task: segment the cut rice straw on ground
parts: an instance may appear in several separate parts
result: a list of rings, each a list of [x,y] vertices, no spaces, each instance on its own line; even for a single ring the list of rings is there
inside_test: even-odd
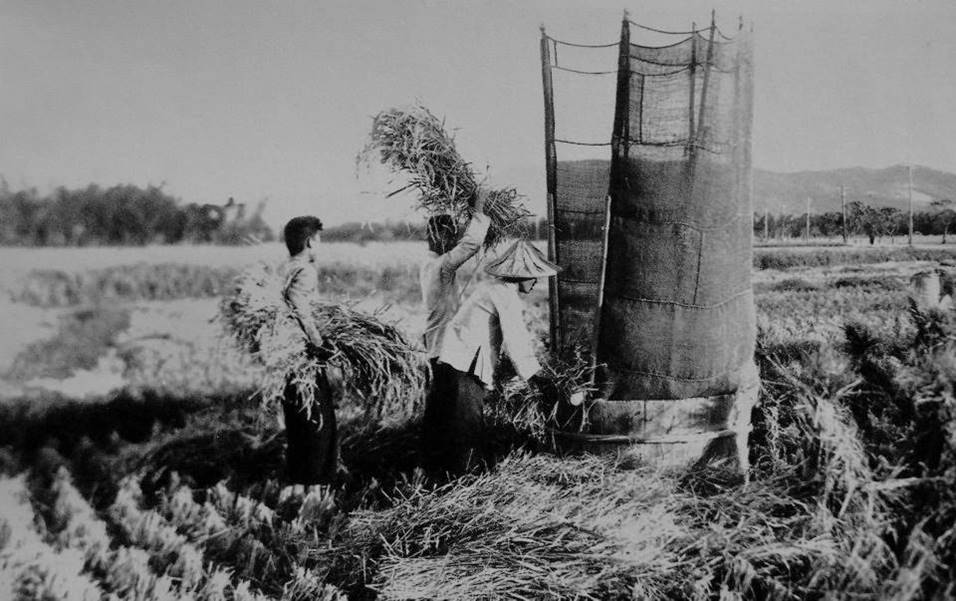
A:
[[[409,183],[394,191],[391,196],[412,188],[419,192],[419,207],[429,215],[450,214],[456,218],[459,228],[463,227],[472,214],[480,185],[469,164],[458,154],[454,139],[444,128],[444,123],[421,104],[405,109],[393,108],[382,111],[374,117],[368,143],[359,155],[359,162],[369,162],[372,156],[377,154],[381,163],[393,171],[405,174]],[[522,236],[527,233],[527,218],[532,215],[521,203],[517,192],[513,187],[489,191],[484,211],[491,223],[485,243],[489,248],[505,238]]]
[[[892,552],[882,542],[888,514],[880,492],[868,486],[874,476],[852,459],[857,434],[829,399],[814,397],[798,389],[792,398],[797,422],[786,436],[801,439],[808,452],[802,464],[778,464],[744,486],[740,475],[717,468],[680,473],[663,472],[615,457],[565,457],[519,454],[509,456],[491,472],[471,474],[438,488],[413,483],[401,491],[388,509],[353,512],[348,525],[322,553],[335,574],[352,574],[386,599],[711,599],[879,598],[894,567]]]
[[[378,314],[366,314],[340,304],[313,303],[312,314],[317,327],[323,335],[328,358],[322,360],[306,352],[305,338],[282,297],[283,280],[279,270],[262,262],[247,269],[239,276],[231,293],[224,297],[220,305],[220,318],[229,334],[265,368],[261,390],[264,403],[272,404],[281,400],[287,381],[293,380],[309,411],[317,390],[317,378],[324,373],[338,370],[348,395],[374,414],[411,412],[422,397],[427,375],[422,352],[411,345],[395,326],[381,321]]]

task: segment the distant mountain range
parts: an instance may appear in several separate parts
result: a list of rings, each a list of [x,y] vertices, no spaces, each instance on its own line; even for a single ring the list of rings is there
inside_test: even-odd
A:
[[[905,210],[907,206],[908,188],[907,165],[895,165],[881,169],[854,167],[828,170],[782,173],[758,169],[754,169],[754,210],[762,213],[766,208],[773,214],[798,214],[805,211],[807,198],[811,197],[811,213],[819,213],[840,210],[840,185],[845,186],[847,203],[860,201],[875,207],[891,206]],[[915,211],[925,210],[933,200],[946,199],[956,201],[956,174],[920,166],[913,166],[913,202]],[[532,208],[543,213],[544,167],[538,167],[504,169],[498,178],[493,178],[492,185],[513,186],[526,195]],[[593,169],[604,161],[574,161],[576,168]]]
[[[882,169],[873,169],[858,167],[819,171],[807,171],[791,173],[781,173],[754,169],[754,210],[760,212],[767,208],[772,213],[801,213],[806,210],[807,197],[811,197],[811,212],[840,211],[840,185],[845,186],[847,202],[860,201],[875,207],[891,206],[906,210],[908,201],[908,168],[904,165],[896,165]],[[926,209],[933,200],[946,199],[956,201],[956,174],[914,165],[913,170],[913,198],[914,212]]]

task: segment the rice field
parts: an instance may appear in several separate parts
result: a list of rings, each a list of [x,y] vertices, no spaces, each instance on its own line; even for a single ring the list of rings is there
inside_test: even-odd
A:
[[[764,386],[753,420],[750,482],[726,470],[663,472],[610,457],[558,456],[506,403],[490,413],[489,440],[498,464],[491,470],[442,481],[422,473],[414,408],[372,419],[348,399],[339,407],[342,460],[349,472],[337,485],[297,489],[282,482],[283,431],[275,413],[264,413],[255,394],[262,373],[219,331],[216,296],[197,283],[153,288],[81,275],[139,263],[134,278],[207,277],[201,270],[178,272],[165,265],[236,270],[282,251],[280,246],[232,249],[196,248],[52,250],[1,249],[4,301],[22,326],[2,370],[0,416],[0,586],[19,599],[246,601],[380,599],[877,599],[942,601],[956,596],[956,394],[956,322],[947,314],[910,311],[909,277],[956,257],[894,249],[868,256],[840,249],[773,249],[787,258],[753,272],[758,314],[758,359]],[[397,243],[386,246],[323,245],[331,296],[351,298],[365,311],[387,306],[386,317],[410,337],[420,331],[422,319],[414,276],[424,245]],[[23,288],[37,269],[56,269],[75,276],[76,304]],[[540,341],[545,337],[547,306],[545,291],[536,289],[524,317]]]

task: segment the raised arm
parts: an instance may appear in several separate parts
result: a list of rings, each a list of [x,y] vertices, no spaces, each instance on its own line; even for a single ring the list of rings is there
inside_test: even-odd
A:
[[[441,265],[444,272],[454,272],[478,252],[483,242],[490,223],[490,219],[479,211],[472,218],[462,238],[454,248],[442,256]]]

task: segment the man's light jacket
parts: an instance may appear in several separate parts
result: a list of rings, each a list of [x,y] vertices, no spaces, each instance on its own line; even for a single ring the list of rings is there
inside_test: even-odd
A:
[[[321,345],[322,337],[315,325],[311,310],[311,303],[318,293],[318,273],[314,264],[301,254],[289,259],[283,266],[282,273],[284,278],[283,299],[289,307],[293,316],[297,321],[306,337],[307,341],[315,345]]]
[[[489,390],[494,387],[494,371],[501,352],[505,352],[511,360],[519,376],[528,379],[541,369],[535,357],[531,337],[522,316],[523,304],[518,294],[518,284],[493,278],[480,284],[465,302],[447,326],[439,360],[462,372],[475,374]]]

